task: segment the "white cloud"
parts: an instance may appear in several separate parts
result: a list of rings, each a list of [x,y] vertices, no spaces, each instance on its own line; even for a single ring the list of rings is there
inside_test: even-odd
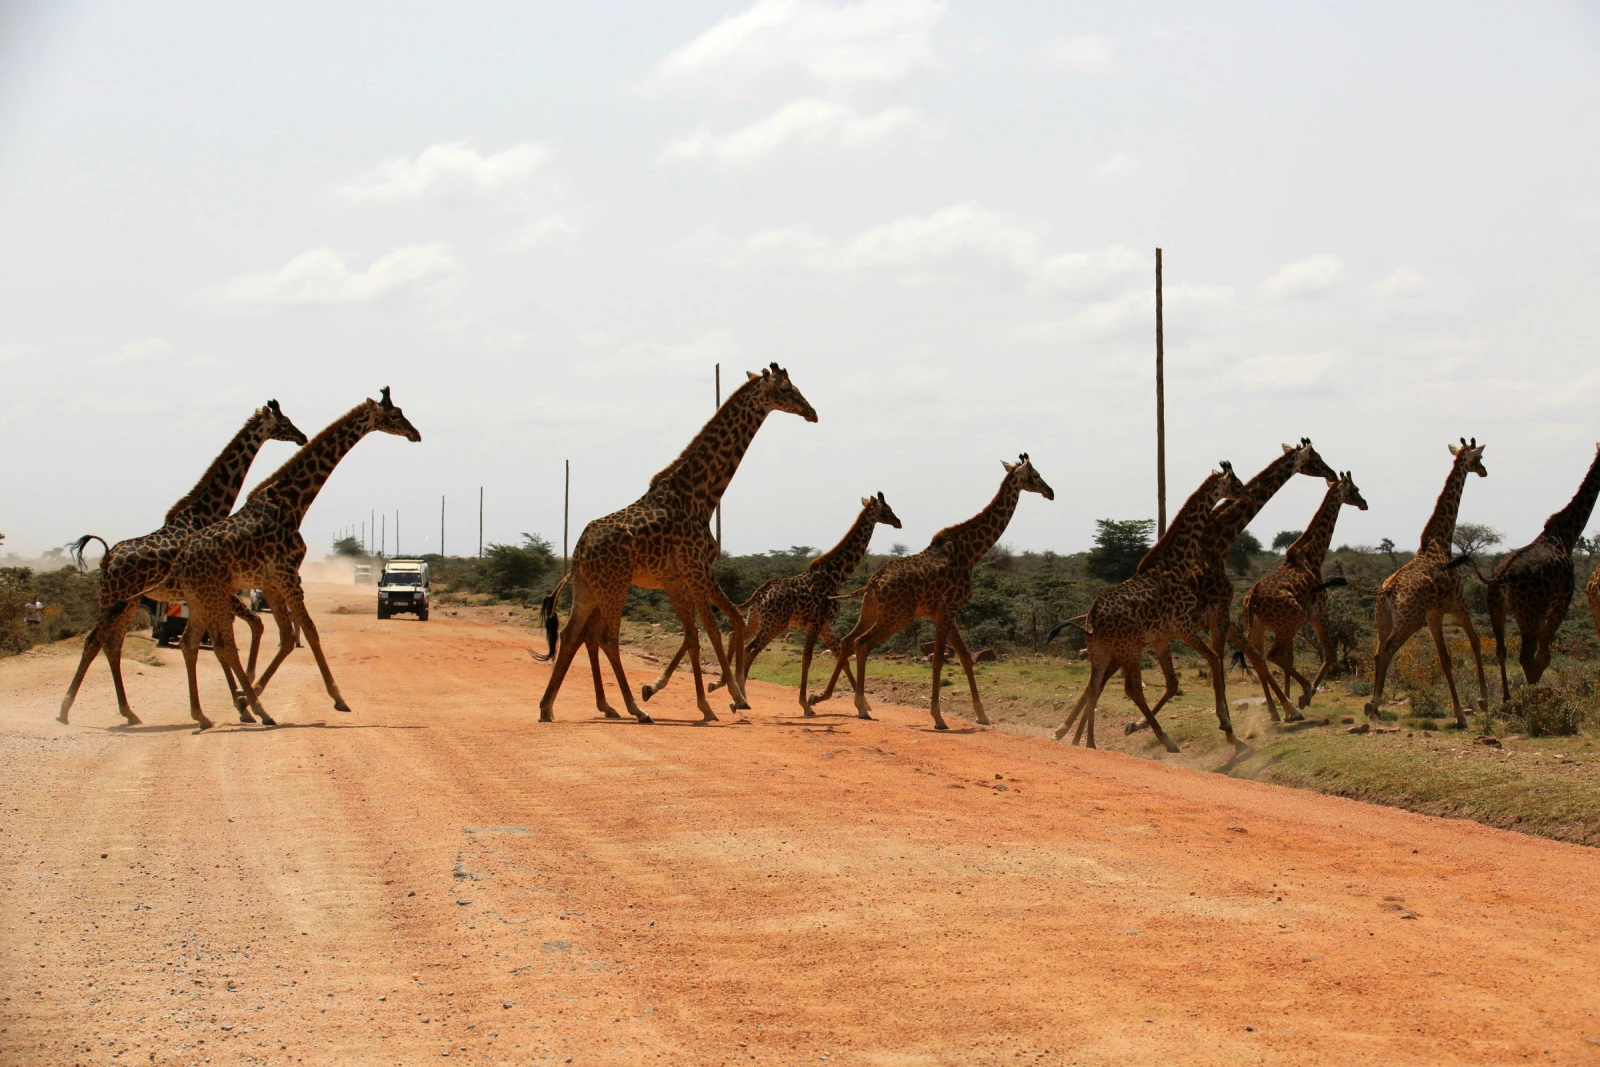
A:
[[[1261,282],[1258,288],[1259,296],[1271,300],[1286,300],[1310,298],[1324,294],[1336,286],[1343,269],[1342,259],[1332,255],[1316,255],[1286,264],[1274,274]]]
[[[1053,64],[1075,74],[1095,75],[1107,73],[1115,69],[1115,39],[1094,35],[1083,35],[1058,40],[1047,45],[1045,51],[1047,59]]]
[[[167,359],[174,354],[174,348],[170,343],[160,337],[151,337],[138,341],[125,343],[113,352],[103,355],[94,361],[100,364],[111,365]]]
[[[19,343],[0,343],[0,364],[16,359],[38,353],[41,349],[35,345]]]
[[[543,166],[550,158],[550,151],[540,143],[532,142],[516,145],[498,153],[482,155],[462,141],[431,145],[413,158],[403,157],[384,162],[367,174],[340,187],[339,192],[345,199],[365,203],[383,203],[413,201],[429,196],[469,193],[492,193],[517,186]]]
[[[1090,341],[1124,334],[1147,328],[1153,337],[1154,317],[1154,293],[1128,292],[1110,300],[1089,304],[1064,320],[1027,323],[1013,331],[1014,340],[1049,344]]]
[[[495,243],[504,252],[530,251],[548,244],[564,236],[569,236],[578,233],[578,227],[561,215],[548,215],[527,224],[505,235]]]
[[[1275,354],[1268,354],[1246,357],[1233,368],[1230,374],[1242,387],[1254,391],[1273,391],[1289,389],[1303,389],[1317,383],[1344,359],[1336,349],[1323,352],[1291,356]]]
[[[1102,289],[1111,281],[1146,265],[1143,257],[1119,245],[1092,252],[1048,254],[1033,231],[1002,214],[970,203],[954,205],[925,216],[910,216],[862,231],[845,241],[822,238],[803,226],[765,231],[747,237],[741,252],[717,254],[706,246],[717,244],[715,236],[700,236],[693,244],[725,263],[760,261],[796,263],[819,273],[842,274],[885,271],[899,274],[904,282],[927,283],[967,258],[1011,268],[1034,286],[1085,293]]]
[[[459,272],[459,265],[442,244],[403,246],[376,260],[364,271],[351,271],[341,254],[330,248],[317,248],[295,257],[278,270],[240,276],[205,290],[200,295],[201,302],[218,311],[246,313],[299,305],[348,305],[366,303],[407,286]]]
[[[767,157],[790,145],[835,145],[849,148],[871,143],[903,128],[932,134],[934,125],[921,111],[900,105],[866,117],[847,105],[815,99],[803,99],[786,105],[773,114],[731,134],[718,136],[703,128],[690,137],[670,143],[659,156],[665,162],[706,158],[728,165],[748,165]]]
[[[652,82],[664,86],[690,86],[732,92],[755,80],[797,73],[826,85],[896,82],[934,61],[931,33],[946,7],[935,0],[863,0],[859,3],[838,5],[818,0],[758,0],[752,7],[713,26],[663,59],[652,71]]]
[[[1091,183],[1109,185],[1116,184],[1139,172],[1140,163],[1137,157],[1129,153],[1115,153],[1088,173],[1085,180]]]
[[[1397,268],[1389,277],[1374,287],[1374,292],[1381,296],[1405,298],[1412,298],[1424,295],[1429,287],[1429,280],[1419,272],[1409,267],[1402,266]]]
[[[606,377],[621,373],[639,373],[665,369],[673,372],[708,369],[719,362],[737,364],[743,351],[732,328],[720,327],[705,332],[686,342],[673,344],[651,341],[634,341],[623,343],[608,334],[591,333],[580,335],[579,342],[592,349],[612,348],[610,352],[582,357],[571,365],[573,374],[586,377]]]

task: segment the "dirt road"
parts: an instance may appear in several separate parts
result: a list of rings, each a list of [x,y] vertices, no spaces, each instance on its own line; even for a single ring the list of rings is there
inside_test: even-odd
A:
[[[129,664],[129,692],[145,726],[119,728],[104,666],[95,667],[67,727],[53,720],[77,653],[60,647],[0,664],[0,1063],[493,1063],[696,1062],[964,1063],[1600,1061],[1600,851],[996,732],[931,732],[925,713],[880,706],[878,721],[796,715],[790,691],[754,684],[747,720],[698,728],[684,676],[653,702],[654,728],[597,719],[586,667],[575,666],[551,726],[535,722],[545,671],[524,653],[528,631],[451,619],[376,621],[368,594],[316,586],[312,604],[352,715],[332,712],[307,649],[296,653],[266,695],[282,726],[190,729],[178,654],[158,652],[165,666]],[[207,662],[208,711],[230,720],[219,675]],[[635,661],[635,686],[654,672]]]

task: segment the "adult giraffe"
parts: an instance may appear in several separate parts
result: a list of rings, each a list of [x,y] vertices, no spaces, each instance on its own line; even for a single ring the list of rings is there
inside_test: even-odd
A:
[[[630,585],[664,590],[681,622],[703,722],[717,720],[706,697],[699,657],[697,614],[705,617],[709,637],[735,707],[747,707],[739,681],[745,637],[744,619],[710,573],[718,552],[708,524],[757,431],[772,411],[784,411],[816,423],[818,415],[782,369],[774,362],[734,391],[673,463],[654,476],[645,495],[628,507],[588,523],[574,548],[569,574],[545,601],[544,614],[551,641],[552,671],[540,703],[540,722],[553,722],[553,703],[579,645],[588,645],[598,709],[609,718],[621,717],[605,701],[597,654],[604,652],[613,669],[627,710],[642,724],[654,721],[635,702],[621,663],[619,645],[622,612]],[[572,608],[556,648],[554,604],[562,588],[570,581],[573,591]],[[711,610],[715,606],[732,624],[733,664],[729,663]]]
[[[1505,645],[1507,612],[1515,616],[1522,639],[1519,658],[1527,684],[1537,684],[1550,661],[1553,636],[1567,615],[1575,585],[1572,551],[1590,518],[1600,490],[1600,446],[1576,493],[1566,506],[1548,518],[1538,538],[1502,558],[1487,581],[1489,616],[1495,640],[1503,703],[1509,697]],[[1592,608],[1600,587],[1592,575],[1587,590]]]
[[[857,657],[854,684],[855,704],[860,718],[871,719],[864,691],[866,660],[871,649],[906,627],[916,618],[930,618],[934,623],[931,710],[935,730],[949,729],[940,711],[940,681],[947,642],[955,650],[968,680],[974,714],[980,724],[989,725],[979,696],[970,655],[954,617],[972,596],[972,570],[1002,536],[1024,491],[1035,492],[1053,501],[1053,490],[1041,479],[1025,452],[1016,464],[1002,462],[1006,472],[995,498],[975,517],[937,532],[927,548],[913,555],[889,560],[871,576],[860,594],[864,596],[861,612],[853,629],[841,641],[834,670],[827,687],[812,703],[828,699],[849,656]]]
[[[1286,549],[1283,563],[1255,583],[1242,601],[1244,633],[1249,644],[1260,651],[1266,631],[1273,632],[1272,647],[1266,651],[1266,658],[1279,666],[1284,675],[1280,694],[1287,698],[1292,678],[1302,688],[1297,707],[1305,709],[1333,663],[1334,648],[1327,631],[1326,616],[1327,587],[1344,581],[1323,582],[1322,568],[1341,508],[1349,505],[1365,512],[1368,507],[1349,471],[1332,482],[1306,530]],[[1322,649],[1322,663],[1314,679],[1309,681],[1294,669],[1295,641],[1300,629],[1310,623]],[[1273,705],[1274,687],[1262,681],[1269,709]]]
[[[238,674],[245,702],[264,723],[274,724],[259,703],[259,695],[294,646],[296,624],[311,649],[336,710],[348,711],[324,657],[316,627],[306,607],[298,570],[308,550],[298,527],[337,464],[366,434],[383,431],[419,443],[421,435],[391,400],[389,387],[384,387],[379,401],[367,399],[324,429],[251,492],[240,511],[198,532],[183,547],[174,566],[174,585],[190,606],[190,618],[181,643],[188,680],[192,718],[204,729],[212,726],[200,707],[196,669],[200,634],[209,631],[219,660]],[[251,680],[239,662],[229,605],[237,588],[261,589],[279,630],[279,649],[257,682]]]
[[[146,535],[109,545],[97,535],[86,535],[72,544],[73,554],[81,569],[83,551],[90,540],[98,540],[107,548],[101,559],[98,592],[99,619],[86,637],[80,663],[58,712],[58,721],[68,724],[70,711],[83,680],[97,653],[103,650],[110,670],[121,716],[131,725],[141,722],[129,705],[120,671],[122,644],[143,595],[162,600],[182,599],[171,588],[171,571],[183,546],[199,530],[226,517],[232,509],[253,460],[268,439],[304,445],[307,437],[282,413],[276,398],[255,411],[203,474],[191,490],[168,510],[161,528]],[[263,624],[234,599],[234,613],[245,618],[253,632],[248,668],[253,673]],[[250,721],[247,711],[241,710],[243,721]],[[237,684],[229,671],[230,689]]]
[[[1228,740],[1236,744],[1224,692],[1219,685],[1223,665],[1201,631],[1202,611],[1197,576],[1201,572],[1207,526],[1217,505],[1243,496],[1244,488],[1226,460],[1189,497],[1159,541],[1147,553],[1133,576],[1096,596],[1081,626],[1087,637],[1091,676],[1077,703],[1054,734],[1058,741],[1077,723],[1074,745],[1087,734],[1087,746],[1095,748],[1095,710],[1103,689],[1119,670],[1124,674],[1126,696],[1139,709],[1161,743],[1172,753],[1179,749],[1162,730],[1143,694],[1142,659],[1146,646],[1170,650],[1171,639],[1183,640],[1204,658],[1218,694],[1217,709],[1219,724]],[[1169,657],[1162,664],[1169,690],[1162,702],[1177,688]],[[1075,619],[1055,625],[1045,638],[1047,643],[1067,625],[1081,625]]]
[[[1465,598],[1462,571],[1452,558],[1452,540],[1466,475],[1488,476],[1480,458],[1487,446],[1462,438],[1460,446],[1450,445],[1453,463],[1433,512],[1425,526],[1417,554],[1382,582],[1375,611],[1378,636],[1373,692],[1364,710],[1367,717],[1377,720],[1390,663],[1403,644],[1425,624],[1429,627],[1450,693],[1458,726],[1464,727],[1468,724],[1454,682],[1451,658],[1443,636],[1443,619],[1446,614],[1455,616],[1467,636],[1474,658],[1480,694],[1479,710],[1487,710],[1487,688],[1480,645]]]

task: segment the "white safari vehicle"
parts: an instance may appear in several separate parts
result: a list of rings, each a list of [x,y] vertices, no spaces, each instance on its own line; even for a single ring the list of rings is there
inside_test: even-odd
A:
[[[377,617],[384,620],[397,613],[412,613],[421,621],[428,620],[430,583],[428,563],[417,559],[390,559],[385,562],[378,584]]]

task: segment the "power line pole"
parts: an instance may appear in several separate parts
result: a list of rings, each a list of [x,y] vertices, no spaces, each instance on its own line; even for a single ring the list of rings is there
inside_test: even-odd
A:
[[[716,526],[715,535],[719,559],[722,552],[722,508],[719,500],[716,509]],[[714,411],[720,409],[720,361],[715,367],[715,406]]]
[[[386,557],[386,512],[382,520],[380,540],[380,558]]]
[[[570,505],[570,460],[564,461],[565,473],[563,524],[563,569],[565,575],[570,565],[570,558],[568,550],[568,540]]]
[[[396,556],[401,555],[401,533],[400,511],[398,508],[396,511],[397,528],[396,537]]]
[[[445,497],[442,493],[441,498],[440,529],[440,539],[439,554],[442,560],[445,553]]]
[[[483,551],[483,512],[484,488],[480,486],[479,530],[479,531],[478,552],[478,557],[482,559]]]
[[[1164,535],[1167,528],[1165,458],[1164,407],[1164,347],[1162,273],[1162,250],[1158,247],[1155,251],[1156,294],[1156,369],[1155,374],[1156,398],[1157,476],[1158,500],[1158,535]]]

